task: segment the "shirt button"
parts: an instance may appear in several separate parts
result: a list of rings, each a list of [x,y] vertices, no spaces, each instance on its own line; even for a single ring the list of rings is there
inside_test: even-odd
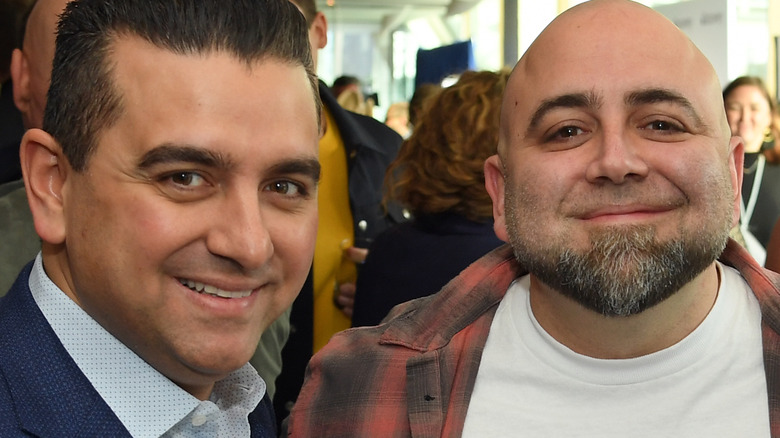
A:
[[[203,415],[194,415],[192,418],[192,425],[196,427],[197,427],[201,426],[207,422],[207,417]]]

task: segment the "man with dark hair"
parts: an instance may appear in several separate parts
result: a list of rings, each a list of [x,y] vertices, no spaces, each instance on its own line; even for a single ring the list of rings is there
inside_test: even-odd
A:
[[[75,0],[67,6],[60,23],[43,129],[29,129],[22,142],[21,158],[25,184],[37,231],[43,241],[41,255],[24,268],[0,306],[0,435],[105,437],[138,436],[275,436],[274,416],[263,382],[248,362],[264,329],[290,305],[306,278],[313,252],[317,219],[319,103],[304,19],[286,0],[181,0]]]
[[[357,77],[348,75],[343,75],[335,79],[331,87],[332,93],[338,98],[341,93],[349,89],[351,90],[358,91],[362,93],[362,86],[361,82]]]
[[[780,437],[780,276],[762,268],[741,246],[727,236],[739,218],[744,142],[729,131],[718,78],[708,60],[673,23],[652,9],[628,0],[590,0],[559,15],[531,45],[512,72],[503,98],[497,154],[485,160],[485,175],[498,237],[509,243],[478,260],[435,295],[397,306],[382,325],[351,330],[337,335],[311,360],[307,379],[290,419],[290,433],[295,437],[434,436],[490,437],[501,436],[655,437]]]
[[[283,351],[283,368],[277,383],[277,391],[274,402],[279,418],[285,418],[301,387],[306,365],[312,354],[324,345],[334,333],[350,327],[357,265],[366,257],[368,246],[372,239],[391,224],[403,220],[400,209],[393,209],[388,213],[381,207],[383,178],[387,167],[397,154],[402,140],[399,135],[375,119],[346,111],[340,107],[327,86],[320,81],[319,94],[323,102],[323,134],[319,146],[323,177],[320,186],[319,210],[320,216],[312,274],[293,305],[290,319],[292,330]],[[312,55],[316,68],[318,51],[327,45],[327,20],[323,13],[317,10],[314,0],[291,0],[303,13],[307,21]]]

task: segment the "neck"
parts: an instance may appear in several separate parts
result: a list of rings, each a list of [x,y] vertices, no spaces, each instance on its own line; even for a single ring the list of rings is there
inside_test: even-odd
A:
[[[607,317],[584,307],[572,299],[548,287],[531,276],[531,308],[539,324],[556,340],[579,354],[601,359],[621,359],[639,357],[659,351],[674,345],[688,335],[705,319],[715,302],[719,286],[719,277],[715,263],[669,298],[639,314],[626,317]]]

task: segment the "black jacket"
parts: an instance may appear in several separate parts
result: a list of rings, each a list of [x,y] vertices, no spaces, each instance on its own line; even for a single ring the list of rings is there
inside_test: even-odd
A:
[[[493,221],[475,222],[453,213],[442,213],[429,215],[419,215],[413,221],[393,226],[377,237],[370,247],[369,255],[361,269],[361,273],[357,283],[357,290],[352,321],[353,326],[378,325],[395,305],[435,293],[473,262],[490,251],[503,244],[494,233]]]

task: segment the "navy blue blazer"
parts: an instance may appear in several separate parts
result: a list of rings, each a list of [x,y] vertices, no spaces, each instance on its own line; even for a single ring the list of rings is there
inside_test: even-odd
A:
[[[30,436],[59,438],[64,437],[130,437],[129,433],[69,355],[35,303],[28,285],[32,264],[30,262],[22,271],[8,293],[0,301],[0,437]],[[253,437],[270,438],[276,435],[274,416],[267,394],[249,418]]]

